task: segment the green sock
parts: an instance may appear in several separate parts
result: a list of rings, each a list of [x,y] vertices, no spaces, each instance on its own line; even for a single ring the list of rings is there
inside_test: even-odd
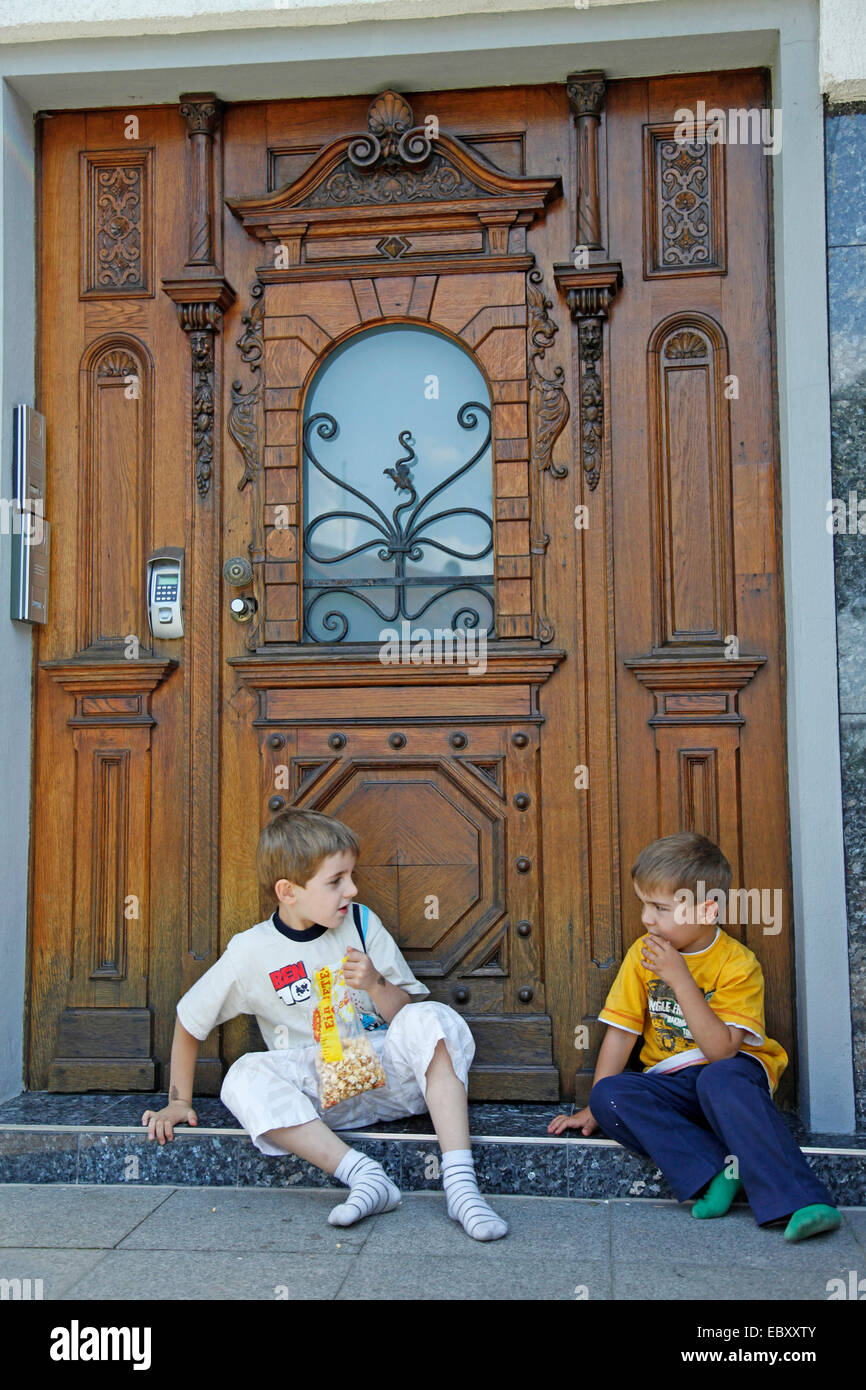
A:
[[[813,1204],[799,1209],[792,1214],[784,1232],[786,1240],[795,1242],[823,1232],[835,1230],[841,1225],[841,1215],[835,1207],[823,1204]]]
[[[697,1219],[718,1217],[726,1214],[743,1184],[738,1178],[729,1177],[724,1168],[710,1182],[701,1198],[693,1205],[692,1214]]]

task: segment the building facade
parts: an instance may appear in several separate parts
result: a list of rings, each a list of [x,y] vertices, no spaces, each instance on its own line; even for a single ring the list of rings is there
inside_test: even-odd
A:
[[[862,554],[848,499],[862,481],[863,402],[862,23],[854,6],[777,3],[481,6],[397,5],[236,7],[230,22],[199,5],[60,12],[32,6],[8,23],[3,48],[3,407],[33,403],[47,420],[46,518],[51,527],[51,591],[46,625],[4,624],[3,734],[9,816],[4,830],[2,1090],[150,1090],[165,1083],[175,1000],[240,930],[265,914],[251,871],[259,825],[282,804],[308,805],[345,818],[364,840],[357,882],[435,994],[464,1011],[478,1039],[475,1096],[546,1101],[588,1093],[601,1004],[624,951],[641,929],[627,869],[646,841],[681,828],[699,828],[722,844],[752,913],[730,927],[761,957],[768,983],[768,1026],[793,1057],[782,1096],[815,1131],[851,1132],[864,1113]],[[489,631],[483,652],[382,661],[382,630],[425,622],[428,632]],[[223,1067],[254,1040],[240,1021],[204,1047],[196,1087],[216,1093]],[[152,635],[146,582],[160,574],[159,604],[181,593],[183,633]]]

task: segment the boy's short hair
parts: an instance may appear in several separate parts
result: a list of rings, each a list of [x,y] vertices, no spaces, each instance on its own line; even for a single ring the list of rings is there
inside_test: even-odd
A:
[[[695,901],[700,901],[712,890],[721,890],[727,897],[733,877],[730,863],[717,845],[705,836],[694,832],[684,831],[654,841],[643,850],[630,870],[635,884],[643,890],[657,890],[672,894],[683,888],[690,890]],[[703,889],[699,894],[698,884],[703,884]]]
[[[276,900],[274,884],[283,878],[301,887],[305,886],[328,856],[348,851],[358,857],[360,850],[359,841],[350,828],[338,820],[315,811],[296,808],[287,808],[277,813],[261,833],[256,852],[256,871],[260,886]]]

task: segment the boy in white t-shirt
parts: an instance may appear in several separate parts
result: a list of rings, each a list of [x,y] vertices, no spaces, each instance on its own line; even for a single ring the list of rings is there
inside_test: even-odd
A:
[[[358,892],[352,876],[360,845],[349,827],[321,813],[290,808],[277,814],[261,835],[256,855],[259,883],[278,900],[274,915],[233,936],[221,958],[179,1000],[172,1051],[169,1105],[159,1111],[144,1111],[149,1139],[172,1140],[174,1124],[198,1122],[191,1100],[198,1045],[217,1026],[242,1013],[254,1014],[268,1050],[243,1055],[224,1077],[221,1098],[265,1155],[294,1153],[350,1186],[349,1197],[329,1213],[330,1224],[344,1226],[397,1205],[401,1194],[377,1162],[346,1145],[334,1131],[430,1111],[442,1152],[442,1173],[448,1213],[474,1239],[491,1240],[506,1235],[507,1227],[479,1195],[470,1148],[467,1101],[468,1070],[476,1048],[467,1023],[447,1005],[423,999],[430,991],[415,978],[397,946],[375,913],[352,902]],[[322,1119],[314,1063],[312,979],[317,968],[341,962],[368,1039],[384,1067],[387,1084],[331,1106]]]

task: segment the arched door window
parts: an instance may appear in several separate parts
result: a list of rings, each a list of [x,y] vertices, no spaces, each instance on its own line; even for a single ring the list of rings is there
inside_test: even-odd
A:
[[[409,622],[414,628],[494,632],[491,416],[490,397],[483,375],[469,354],[449,337],[425,327],[407,323],[382,325],[355,335],[327,356],[308,391],[304,413],[304,635],[307,642],[377,642],[383,630]]]

